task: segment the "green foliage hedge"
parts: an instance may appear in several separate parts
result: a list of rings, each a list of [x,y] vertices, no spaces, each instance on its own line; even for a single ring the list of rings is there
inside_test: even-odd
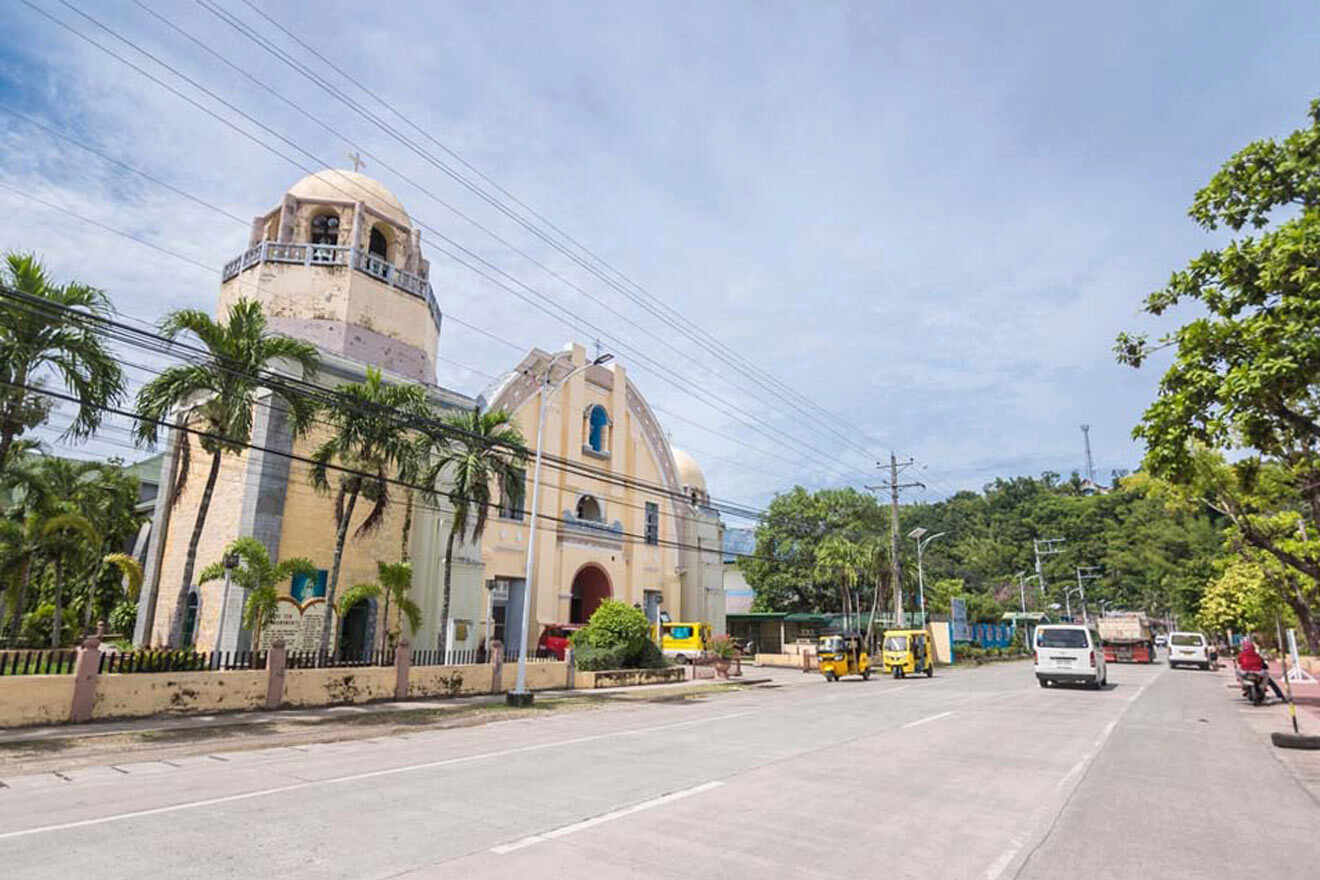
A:
[[[660,650],[651,639],[651,626],[642,611],[618,600],[608,599],[603,601],[586,625],[572,635],[576,668],[588,671],[627,668],[661,668],[668,665]]]

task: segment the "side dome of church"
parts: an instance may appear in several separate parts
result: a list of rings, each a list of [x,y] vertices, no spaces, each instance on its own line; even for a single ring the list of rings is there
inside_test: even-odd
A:
[[[671,445],[671,450],[677,470],[678,483],[682,488],[683,493],[695,504],[708,505],[709,499],[706,482],[704,474],[694,458],[685,451]]]
[[[274,330],[314,343],[326,352],[412,379],[434,384],[441,314],[429,281],[429,263],[422,254],[420,231],[398,198],[380,182],[356,170],[324,169],[294,182],[274,207],[253,219],[248,249],[225,265],[222,274],[220,313],[240,297],[260,301]]]

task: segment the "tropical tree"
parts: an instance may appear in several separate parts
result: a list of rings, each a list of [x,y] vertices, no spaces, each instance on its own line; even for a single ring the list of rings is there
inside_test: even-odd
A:
[[[259,648],[261,631],[273,618],[277,611],[279,594],[277,585],[298,575],[315,578],[318,572],[316,565],[307,558],[295,557],[272,563],[266,545],[254,537],[246,536],[235,539],[224,549],[224,556],[236,556],[240,564],[230,571],[231,585],[243,590],[245,597],[242,625],[253,632],[253,645]],[[224,559],[207,564],[198,576],[199,584],[220,580],[225,577]]]
[[[100,548],[102,541],[101,536],[87,517],[77,512],[67,511],[53,515],[42,522],[40,532],[41,552],[50,558],[54,574],[53,597],[53,616],[51,632],[51,648],[58,648],[61,644],[61,625],[63,621],[63,595],[65,580],[70,568],[77,565],[79,555],[86,552],[88,546]]]
[[[827,584],[836,584],[839,591],[841,610],[847,620],[851,620],[854,613],[854,591],[863,573],[870,569],[869,553],[862,545],[837,535],[831,535],[821,542],[816,551],[814,573],[817,580]]]
[[[425,387],[414,383],[386,384],[379,369],[368,368],[363,382],[340,384],[324,418],[333,433],[313,451],[309,477],[316,491],[327,493],[334,487],[335,547],[327,591],[324,623],[321,635],[321,651],[328,651],[333,634],[336,647],[339,643],[334,611],[343,552],[358,499],[369,501],[371,507],[354,532],[358,538],[380,528],[391,500],[390,484],[411,473],[416,440],[405,427],[411,421],[430,416],[430,405]]]
[[[289,428],[296,438],[307,431],[317,407],[311,398],[270,377],[283,361],[291,361],[306,379],[317,372],[320,360],[313,345],[271,332],[259,303],[242,298],[231,306],[224,322],[217,322],[204,312],[190,309],[172,312],[160,324],[161,333],[171,339],[190,333],[206,347],[206,356],[186,365],[170,367],[140,389],[137,400],[137,438],[140,444],[154,446],[162,428],[177,411],[178,425],[200,432],[199,445],[211,459],[188,544],[169,633],[169,644],[178,644],[188,593],[192,585],[198,549],[224,454],[239,454],[250,444],[256,396],[266,388],[287,412]],[[177,487],[186,482],[192,439],[180,436]]]
[[[97,321],[113,311],[104,291],[78,282],[56,285],[33,254],[6,253],[0,283],[5,289],[0,297],[0,472],[7,467],[16,439],[29,429],[45,421],[50,409],[49,401],[34,389],[52,375],[78,399],[77,411],[64,436],[79,439],[87,438],[101,423],[105,406],[117,403],[125,393],[125,379]]]
[[[115,593],[115,604],[111,607],[116,607],[123,602],[136,602],[139,596],[144,576],[142,567],[138,560],[128,554],[117,552],[103,555],[95,577],[89,579],[83,599],[84,631],[90,631],[94,620],[100,620],[105,609],[98,589],[99,583],[105,575],[113,573],[118,576],[118,589]]]
[[[10,639],[18,637],[34,573],[40,564],[40,539],[41,519],[36,513],[29,513],[21,518],[0,518],[0,574],[4,579],[6,604],[10,611],[10,624],[8,628]],[[0,621],[0,635],[3,634],[4,621]]]
[[[380,648],[385,651],[390,633],[389,619],[391,599],[398,615],[407,620],[410,633],[414,633],[422,624],[422,611],[408,596],[412,583],[412,568],[410,563],[389,563],[378,561],[378,581],[359,583],[352,586],[340,597],[337,610],[341,618],[345,617],[354,606],[363,600],[384,598],[384,610]]]
[[[1254,141],[1232,156],[1196,195],[1188,214],[1208,233],[1226,228],[1233,238],[1223,247],[1202,252],[1145,299],[1145,312],[1158,317],[1180,304],[1191,302],[1198,316],[1166,337],[1152,341],[1144,334],[1120,334],[1114,347],[1120,362],[1139,368],[1154,350],[1173,347],[1173,361],[1160,380],[1158,397],[1147,409],[1133,435],[1146,443],[1145,469],[1175,483],[1190,484],[1198,478],[1197,450],[1243,449],[1280,466],[1313,531],[1320,530],[1320,310],[1320,99],[1310,104],[1309,124],[1280,140]],[[1243,540],[1311,579],[1320,582],[1320,560],[1297,555],[1251,524],[1241,528]]]
[[[449,488],[444,494],[453,512],[445,550],[439,641],[438,648],[442,653],[446,647],[450,612],[454,544],[466,534],[472,541],[479,541],[483,534],[494,499],[493,492],[496,487],[503,487],[515,504],[521,504],[524,484],[523,476],[527,450],[523,436],[509,412],[502,410],[481,411],[475,407],[469,411],[448,416],[444,421],[447,431],[424,479],[425,486],[436,486],[441,479],[449,479]]]

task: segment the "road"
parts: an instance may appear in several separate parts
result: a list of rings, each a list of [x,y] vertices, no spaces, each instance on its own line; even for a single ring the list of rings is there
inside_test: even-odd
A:
[[[1039,689],[1027,664],[1011,663],[914,680],[826,683],[814,675],[780,674],[780,685],[713,695],[698,701],[653,702],[365,740],[195,755],[187,758],[7,777],[0,799],[0,875],[35,880],[93,873],[100,878],[534,878],[549,867],[559,876],[685,878],[872,877],[953,878],[1125,877],[1306,876],[1320,856],[1320,805],[1273,756],[1267,742],[1245,722],[1246,708],[1215,673],[1167,670],[1164,666],[1112,666],[1107,690]]]

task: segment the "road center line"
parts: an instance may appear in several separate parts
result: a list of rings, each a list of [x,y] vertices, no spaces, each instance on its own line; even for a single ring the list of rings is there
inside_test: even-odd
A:
[[[579,737],[452,758],[325,779],[307,781],[220,797],[188,802],[77,821],[0,833],[0,840],[103,824],[123,820],[163,814],[246,800],[326,785],[334,785],[422,770],[448,766],[627,736],[631,736],[742,717],[755,713],[748,711],[643,728]]]
[[[725,784],[720,781],[711,781],[691,788],[671,793],[546,832],[526,837],[512,843],[491,848],[491,852],[502,855],[539,843],[558,838],[636,813],[711,790]]]
[[[917,726],[936,720],[952,715],[954,713],[952,710],[923,718],[902,725],[902,728],[909,728]]]

